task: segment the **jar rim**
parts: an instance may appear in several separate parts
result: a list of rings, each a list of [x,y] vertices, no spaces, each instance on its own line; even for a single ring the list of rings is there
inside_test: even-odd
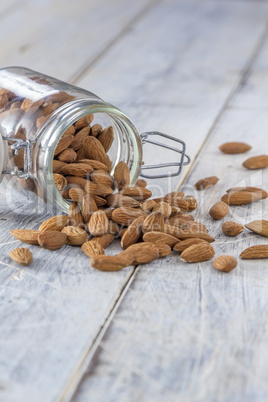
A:
[[[0,127],[0,184],[4,176],[3,172],[5,167],[7,164],[8,153],[8,149],[7,142],[2,138],[3,134],[1,126]]]

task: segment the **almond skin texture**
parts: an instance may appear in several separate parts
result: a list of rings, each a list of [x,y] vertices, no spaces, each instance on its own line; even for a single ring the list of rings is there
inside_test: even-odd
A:
[[[77,155],[75,151],[71,148],[67,148],[62,152],[58,155],[59,162],[60,161],[67,163],[73,163],[76,159]]]
[[[215,254],[214,250],[210,244],[195,244],[185,249],[181,254],[181,260],[187,262],[201,262],[209,260],[213,258]]]
[[[55,159],[54,161],[53,159],[53,173],[60,173],[62,167],[65,166],[66,163]]]
[[[71,142],[71,147],[76,151],[81,148],[86,137],[89,135],[90,131],[90,126],[86,126],[88,127],[85,127],[78,132],[77,133],[74,137],[74,139],[72,143]]]
[[[125,196],[128,196],[133,198],[140,202],[145,200],[151,197],[152,196],[152,192],[149,190],[143,187],[135,186],[136,187],[131,187],[123,189],[120,193],[121,194]]]
[[[268,237],[268,221],[266,220],[255,220],[245,225],[246,228],[255,233],[263,236]]]
[[[65,177],[60,174],[53,174],[53,178],[57,189],[60,191],[60,190],[64,190],[67,187],[68,183]]]
[[[128,226],[137,218],[140,216],[146,216],[146,214],[142,211],[137,209],[126,207],[121,207],[115,209],[112,214],[112,220],[117,223],[121,225]]]
[[[85,195],[83,198],[82,204],[82,208],[84,220],[87,224],[88,223],[93,213],[98,211],[98,207],[93,196],[91,195]]]
[[[255,259],[268,258],[268,245],[266,244],[264,245],[258,245],[250,247],[246,249],[240,254],[240,258],[245,259]]]
[[[98,135],[97,139],[101,142],[101,143],[106,153],[109,151],[114,140],[114,136],[113,127],[111,126],[106,128]]]
[[[258,156],[252,157],[246,160],[243,164],[244,167],[251,170],[254,169],[262,169],[268,167],[268,155],[262,155]]]
[[[187,202],[188,206],[188,211],[191,212],[195,210],[196,208],[197,210],[198,205],[197,200],[192,196],[188,195],[184,197],[183,200]]]
[[[115,184],[118,190],[120,191],[129,186],[130,182],[130,174],[129,169],[126,163],[122,161],[116,165],[114,172],[114,176]]]
[[[147,213],[152,211],[154,208],[156,204],[156,202],[154,200],[150,199],[145,201],[141,204],[141,206],[143,210],[143,211],[147,212]]]
[[[76,129],[79,130],[80,130],[85,127],[89,125],[90,125],[93,120],[94,117],[93,114],[91,114],[86,116],[85,116],[76,121],[75,126]]]
[[[171,206],[166,202],[160,201],[162,202],[156,203],[156,204],[153,209],[153,212],[160,212],[161,214],[164,218],[168,218],[171,214],[172,210],[171,211]]]
[[[16,230],[11,230],[10,233],[11,235],[22,242],[29,244],[35,245],[39,245],[38,240],[39,231],[35,230],[19,229],[14,229]]]
[[[229,143],[225,143],[219,147],[220,151],[226,154],[238,154],[248,152],[251,148],[251,146],[245,143],[241,142],[227,142]]]
[[[108,233],[108,223],[109,223],[108,219],[106,215],[103,211],[99,210],[99,211],[94,212],[91,217],[88,225],[88,229],[91,235],[96,236],[104,235],[104,234]]]
[[[127,248],[128,249],[124,251],[120,254],[123,254],[132,255],[133,258],[132,263],[136,265],[142,264],[146,264],[151,262],[158,258],[159,258],[159,250],[157,246],[155,244],[151,243],[143,242],[144,243],[140,243],[134,244]]]
[[[202,239],[196,238],[190,238],[176,243],[172,250],[174,250],[180,253],[187,249],[189,247],[193,245],[200,244],[209,244],[208,242]]]
[[[244,230],[243,224],[242,226],[241,224],[234,222],[230,221],[226,221],[222,226],[222,230],[225,235],[233,237],[238,235],[242,233]]]
[[[153,232],[151,231],[158,232],[164,232],[164,219],[163,215],[159,212],[154,212],[152,213],[146,217],[143,223],[143,232]]]
[[[108,233],[103,235],[95,237],[90,241],[93,241],[99,243],[101,245],[103,249],[106,249],[114,240],[114,235]]]
[[[123,207],[138,208],[140,205],[140,203],[132,197],[124,196],[122,194],[116,193],[117,194],[112,194],[108,196],[107,197],[107,206],[115,208]]]
[[[89,257],[93,257],[97,255],[105,255],[103,247],[98,242],[94,241],[90,240],[92,241],[85,242],[81,247],[82,251]]]
[[[111,187],[113,190],[114,188],[114,184],[113,179],[110,175],[110,174],[104,171],[100,170],[95,170],[91,175],[89,179],[97,184],[99,184],[104,186]]]
[[[252,203],[260,200],[264,198],[261,192],[254,192],[242,191],[238,191],[236,192],[230,192],[221,197],[222,201],[230,205],[243,205]]]
[[[101,170],[107,172],[108,172],[108,169],[106,165],[99,161],[94,160],[90,159],[82,159],[77,162],[79,163],[83,163],[91,165],[94,170]]]
[[[92,166],[88,164],[76,163],[70,163],[63,166],[63,168],[61,170],[61,174],[68,176],[74,176],[83,177],[87,177],[91,172],[92,174],[93,170]]]
[[[82,203],[83,199],[85,195],[85,191],[83,189],[79,188],[70,188],[69,191],[69,198],[73,200],[74,202],[78,203]]]
[[[184,230],[181,230],[181,229],[171,225],[165,224],[164,228],[164,232],[178,238],[179,240],[183,240],[193,238],[197,238],[205,240],[209,243],[211,243],[215,241],[215,239],[207,233],[203,231],[201,232],[196,232]]]
[[[73,135],[64,135],[59,141],[56,147],[54,154],[54,156],[56,156],[62,152],[67,148],[68,148],[73,141],[74,139]]]
[[[84,141],[83,146],[83,150],[87,159],[91,159],[99,161],[106,165],[107,165],[107,156],[105,151],[102,145],[98,139],[92,136],[88,136]]]
[[[33,259],[33,258],[32,254],[30,250],[26,248],[16,248],[10,252],[9,255],[12,260],[21,265],[26,266],[30,265],[32,263]]]
[[[66,234],[58,231],[46,231],[44,232],[43,232],[38,235],[38,239],[39,245],[43,248],[51,250],[56,250],[62,247],[66,242],[67,238]]]
[[[177,238],[175,237],[162,232],[152,231],[151,232],[145,233],[143,236],[143,241],[146,242],[157,243],[157,242],[166,244],[172,247],[179,242]]]
[[[215,220],[219,220],[223,218],[227,215],[229,211],[229,207],[225,202],[221,201],[217,203],[210,209],[209,213],[211,217]]]
[[[237,264],[237,260],[232,256],[226,255],[221,255],[215,259],[213,263],[213,267],[220,271],[225,272],[229,272],[236,268]]]
[[[41,224],[38,229],[41,232],[49,230],[57,231],[61,231],[68,223],[69,221],[69,217],[65,215],[57,215],[59,216],[54,216],[48,219]]]
[[[133,258],[131,254],[127,254],[121,255],[124,253],[121,253],[114,256],[106,255],[100,255],[92,257],[90,261],[92,267],[101,271],[117,271],[122,269],[133,264],[132,263]]]
[[[261,195],[262,199],[264,199],[268,197],[268,193],[264,190],[260,188],[254,187],[237,187],[229,189],[225,192],[230,193],[234,193],[240,191],[252,192],[256,193],[260,193],[260,197]]]
[[[140,216],[134,220],[129,226],[124,233],[121,239],[121,248],[126,249],[133,244],[137,243],[137,241],[141,238],[142,234],[142,227],[145,217],[146,216]]]
[[[205,178],[198,181],[195,185],[196,189],[199,190],[203,190],[209,188],[213,186],[217,183],[219,179],[215,176],[210,177],[206,178]]]
[[[77,202],[72,202],[70,205],[68,215],[70,219],[70,224],[73,226],[84,227],[84,221],[79,204],[75,203]]]
[[[62,229],[62,232],[66,234],[67,236],[67,238],[66,243],[73,246],[80,246],[88,240],[88,234],[82,228],[71,226],[67,226]]]
[[[147,182],[143,179],[138,179],[136,182],[135,186],[136,184],[136,186],[145,187],[147,186]]]

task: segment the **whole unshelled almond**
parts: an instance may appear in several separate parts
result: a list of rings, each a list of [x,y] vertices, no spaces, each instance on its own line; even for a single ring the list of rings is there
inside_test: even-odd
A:
[[[93,241],[98,243],[103,247],[101,248],[106,249],[114,240],[114,235],[113,235],[109,233],[103,235],[95,237],[90,241]]]
[[[127,226],[131,224],[134,220],[140,216],[146,216],[145,212],[139,209],[137,209],[126,207],[115,208],[112,214],[112,217],[113,221],[121,225]]]
[[[143,232],[153,232],[151,231],[158,232],[164,232],[164,219],[163,215],[159,212],[154,212],[152,213],[146,217],[143,223]]]
[[[181,229],[171,225],[165,223],[164,228],[164,232],[178,238],[179,240],[183,240],[191,238],[197,238],[205,240],[209,243],[211,243],[215,241],[215,239],[207,233],[205,231],[197,232],[199,231],[193,232],[192,230],[186,231],[188,230],[181,230]]]
[[[215,254],[214,250],[210,244],[204,244],[200,243],[202,244],[196,244],[191,246],[187,248],[181,253],[181,257],[179,258],[183,261],[188,262],[201,262],[209,260],[213,258]]]
[[[108,255],[100,255],[92,257],[90,261],[92,267],[101,271],[117,271],[122,269],[128,266],[132,265],[132,261],[133,259],[132,254],[125,254],[121,253],[114,256]]]
[[[68,148],[74,139],[74,136],[72,135],[66,135],[62,136],[57,145],[54,154],[54,156],[56,156],[66,149],[67,148]]]
[[[91,114],[86,116],[85,116],[76,121],[75,126],[76,129],[79,130],[89,125],[90,125],[93,120],[94,116],[95,115]]]
[[[65,150],[61,152],[58,156],[59,161],[61,161],[67,163],[73,163],[76,159],[77,155],[75,151],[71,148],[66,148]]]
[[[171,211],[171,206],[166,202],[161,201],[161,202],[155,204],[154,209],[153,207],[153,212],[160,212],[164,218],[169,218],[170,214],[171,216],[172,209]]]
[[[120,191],[129,186],[130,182],[130,174],[128,166],[123,160],[116,165],[114,172],[114,176],[115,184],[118,190]]]
[[[63,190],[67,187],[68,183],[65,177],[60,174],[55,174],[54,172],[53,177],[54,181],[57,189],[59,190]]]
[[[225,255],[221,255],[215,259],[213,263],[213,267],[220,271],[225,272],[229,272],[236,268],[237,264],[237,260],[233,256]]]
[[[103,206],[107,204],[107,200],[105,198],[95,195],[93,196],[97,206],[99,207]]]
[[[136,184],[136,186],[145,187],[147,186],[147,182],[143,179],[138,179],[136,182],[135,186]]]
[[[135,186],[133,187],[123,188],[125,189],[121,190],[120,194],[131,197],[137,200],[138,201],[142,201],[146,200],[152,196],[152,192],[144,187]]]
[[[102,126],[100,124],[96,124],[92,126],[91,129],[90,135],[95,136],[93,137],[97,137],[103,130]]]
[[[141,209],[142,207],[143,211],[147,212],[147,213],[152,211],[156,204],[156,202],[152,199],[147,199],[149,200],[145,200],[141,205]]]
[[[85,227],[84,226],[84,221],[79,204],[75,202],[72,202],[69,207],[69,211],[68,215],[70,219],[70,222],[71,226]]]
[[[58,160],[54,159],[53,162],[53,173],[60,173],[61,169],[66,163],[64,162],[62,162]]]
[[[32,254],[30,250],[26,248],[14,248],[9,254],[10,258],[17,263],[24,266],[27,266],[31,264],[33,260],[33,258]]]
[[[268,244],[264,244],[266,245],[260,245],[252,246],[246,249],[240,254],[240,258],[245,259],[255,259],[268,258]]]
[[[74,188],[70,188],[68,194],[69,194],[69,198],[73,200],[74,202],[78,203],[82,203],[83,199],[85,195],[85,190],[81,189],[82,188],[78,188],[72,187]]]
[[[108,172],[108,169],[106,165],[99,161],[90,159],[82,159],[77,162],[79,163],[83,163],[91,165],[94,170],[101,170],[107,172]]]
[[[98,207],[93,196],[89,194],[83,197],[82,206],[83,215],[84,219],[85,222],[88,223],[91,217],[94,212],[98,211]]]
[[[67,238],[66,243],[73,246],[80,246],[88,240],[88,233],[81,228],[72,226],[67,226],[62,229],[62,232],[66,234],[67,236]]]
[[[87,177],[91,172],[92,174],[93,170],[92,166],[88,164],[78,163],[69,163],[62,167],[61,172],[61,174],[68,176],[74,176],[83,177]]]
[[[227,142],[220,146],[219,148],[223,153],[228,154],[237,154],[244,153],[250,150],[251,148],[251,146],[245,143],[241,142]]]
[[[91,235],[95,236],[99,236],[108,233],[108,226],[109,222],[107,217],[105,213],[101,210],[94,212],[91,216],[88,225],[88,229]]]
[[[108,152],[111,147],[114,140],[114,133],[113,128],[114,127],[110,126],[106,128],[98,135],[97,139],[101,142],[101,143],[106,153]]]
[[[268,155],[262,155],[258,156],[252,157],[246,160],[242,165],[248,169],[262,169],[268,167]]]
[[[268,237],[268,221],[266,220],[255,220],[245,225],[246,228],[255,233],[263,236]]]
[[[90,126],[86,126],[88,127],[85,127],[75,134],[73,141],[71,144],[71,147],[76,151],[81,148],[86,137],[89,135],[90,131]]]
[[[19,229],[14,229],[16,230],[11,230],[10,233],[11,235],[22,242],[29,244],[36,245],[38,245],[38,239],[39,231],[35,230]]]
[[[209,177],[199,180],[195,185],[196,189],[199,190],[203,190],[211,187],[215,185],[218,181],[219,179],[215,176],[211,176],[213,177]]]
[[[137,241],[141,238],[142,234],[142,227],[145,217],[146,216],[140,216],[134,220],[129,226],[124,233],[121,239],[121,246],[123,249],[127,249],[130,245],[137,243]]]
[[[38,240],[39,244],[42,248],[52,250],[56,250],[60,248],[66,243],[67,237],[65,233],[57,231],[53,231],[47,230],[49,231],[41,232],[38,236]]]
[[[235,188],[231,188],[226,191],[228,193],[234,193],[240,191],[252,192],[256,193],[260,193],[260,194],[263,200],[264,199],[268,197],[268,193],[264,190],[260,188],[254,187],[233,187]]]
[[[89,182],[89,181],[84,178],[80,177],[72,176],[66,176],[67,181],[70,188],[74,187],[75,188],[79,188],[84,189],[86,184]]]
[[[230,205],[243,205],[252,203],[260,200],[264,198],[263,197],[262,193],[258,192],[238,191],[236,192],[230,192],[222,196],[222,201]]]
[[[182,223],[177,227],[182,231],[188,231],[186,232],[196,233],[196,232],[200,233],[205,232],[203,233],[208,233],[208,230],[206,226],[200,222],[190,221],[182,221]]]
[[[65,215],[58,215],[50,218],[45,221],[39,226],[38,230],[41,232],[49,230],[61,231],[68,223],[69,221],[69,217]]]
[[[140,203],[132,197],[124,196],[122,194],[118,193],[114,194],[112,194],[108,196],[107,197],[107,206],[115,208],[123,207],[138,208],[140,205]]]
[[[101,170],[94,170],[89,179],[97,184],[102,185],[108,187],[112,187],[110,188],[114,189],[114,183],[113,179],[109,173]]]
[[[221,201],[219,202],[218,202],[212,206],[209,212],[210,216],[215,220],[219,220],[223,218],[227,215],[229,211],[229,207],[225,202]]]
[[[103,247],[98,242],[92,240],[85,242],[81,247],[82,251],[89,257],[93,257],[97,255],[104,255],[105,253]]]
[[[202,239],[198,238],[191,238],[177,242],[173,248],[173,250],[177,251],[180,253],[187,249],[189,247],[193,245],[200,244],[209,244],[208,242]]]
[[[192,196],[188,195],[183,198],[183,201],[186,201],[188,205],[188,211],[191,212],[195,210],[196,208],[197,210],[198,204],[196,198]]]
[[[244,229],[243,225],[240,224],[235,222],[230,221],[226,221],[228,222],[223,223],[222,228],[223,233],[228,236],[236,236],[240,234],[244,231]]]
[[[106,165],[107,165],[107,156],[105,151],[102,145],[98,139],[92,136],[89,136],[84,140],[83,145],[83,149],[85,156],[87,159],[91,159],[99,161]]]
[[[163,232],[153,231],[149,232],[148,232],[143,235],[143,241],[145,242],[158,243],[156,242],[167,244],[171,247],[172,247],[176,244],[178,244],[179,240],[175,237],[170,235]]]

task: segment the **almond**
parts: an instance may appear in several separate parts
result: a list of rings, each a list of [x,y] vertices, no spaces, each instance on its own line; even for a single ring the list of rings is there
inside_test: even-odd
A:
[[[248,169],[262,169],[268,167],[268,155],[262,155],[258,156],[252,157],[246,160],[242,165]]]
[[[98,139],[101,143],[106,153],[109,151],[114,140],[114,136],[113,127],[111,126],[106,128],[98,135]]]
[[[69,147],[72,142],[73,142],[74,138],[72,135],[65,135],[63,136],[62,136],[57,145],[54,154],[54,156],[56,156]]]
[[[93,114],[92,114],[85,116],[76,121],[75,125],[73,126],[75,126],[76,130],[80,130],[85,127],[90,125],[94,118]]]
[[[105,255],[103,247],[98,242],[91,240],[89,241],[84,243],[81,247],[82,251],[90,258],[97,255]]]
[[[91,175],[89,179],[99,185],[102,185],[106,187],[110,187],[110,188],[114,189],[114,183],[113,179],[110,175],[110,174],[104,171],[100,170],[95,170]]]
[[[68,182],[69,187],[79,188],[84,189],[86,184],[88,183],[88,180],[85,179],[81,177],[71,176],[66,176],[66,178]]]
[[[121,230],[121,226],[120,226],[115,222],[111,220],[108,219],[108,232],[106,233],[111,234],[114,236],[118,236],[119,235]]]
[[[141,209],[142,207],[143,211],[147,212],[147,213],[152,211],[156,204],[156,202],[152,199],[151,199],[144,201],[141,205]]]
[[[91,173],[93,172],[93,169],[91,165],[79,163],[69,163],[71,164],[66,164],[61,170],[61,174],[69,176],[71,176],[86,177]]]
[[[196,208],[197,210],[198,204],[196,198],[190,195],[188,195],[183,198],[183,201],[187,201],[186,202],[188,206],[188,211],[190,212],[195,210]]]
[[[53,160],[53,173],[60,173],[62,167],[65,166],[66,163],[58,160]]]
[[[125,254],[121,253],[114,256],[104,255],[100,255],[92,257],[90,262],[92,267],[101,271],[117,271],[122,269],[133,264],[132,263],[133,258],[131,254]]]
[[[95,136],[93,137],[97,137],[103,130],[102,126],[100,124],[96,124],[92,126],[91,129],[90,135]]]
[[[57,215],[59,216],[54,216],[50,218],[45,221],[40,225],[38,230],[41,232],[49,230],[57,231],[61,231],[68,223],[69,221],[69,217],[65,215]]]
[[[181,253],[181,257],[179,258],[183,261],[188,262],[201,262],[209,260],[213,258],[215,254],[214,250],[210,244],[205,244],[199,243],[201,244],[196,244],[191,246],[187,248]]]
[[[21,109],[25,111],[29,115],[31,115],[35,113],[43,103],[44,102],[43,99],[36,101],[35,102],[30,99],[26,98],[25,98],[23,102],[22,101]]]
[[[177,238],[168,234],[162,232],[152,231],[150,232],[148,232],[143,235],[143,241],[145,242],[158,243],[156,242],[167,244],[171,247],[172,247],[179,242]]]
[[[124,188],[124,189],[120,191],[120,194],[131,197],[137,200],[138,201],[143,201],[151,197],[152,196],[152,192],[149,190],[143,187],[136,186],[134,187]]]
[[[108,223],[109,223],[108,219],[103,211],[100,210],[95,212],[91,215],[88,225],[88,229],[91,235],[95,236],[99,236],[108,233]]]
[[[71,146],[75,151],[79,150],[82,146],[85,139],[89,134],[90,132],[90,126],[87,126],[82,129],[75,134],[73,141],[71,144]]]
[[[219,220],[223,218],[227,215],[229,211],[229,207],[225,202],[221,201],[219,202],[218,202],[212,206],[209,212],[210,216],[215,220]]]
[[[70,135],[74,136],[74,135],[76,131],[74,126],[72,124],[64,133],[63,135]]]
[[[171,206],[166,202],[161,201],[161,202],[155,204],[154,209],[153,207],[153,212],[160,212],[161,214],[164,218],[168,218],[171,214]]]
[[[228,222],[223,223],[222,228],[223,233],[228,236],[232,236],[230,237],[236,236],[240,234],[244,231],[244,229],[243,225],[240,224],[235,222],[230,221],[226,221]]]
[[[69,191],[69,196],[74,202],[78,203],[82,203],[83,199],[85,195],[85,191],[83,189],[79,188],[70,188]]]
[[[73,163],[76,159],[77,155],[75,151],[71,148],[66,148],[65,150],[61,152],[58,156],[58,160],[67,163]]]
[[[73,226],[84,227],[84,221],[83,216],[81,212],[80,206],[76,202],[72,202],[69,207],[69,211],[68,215],[70,219],[70,223],[72,227]]]
[[[97,195],[98,196],[106,197],[109,195],[113,193],[113,189],[111,187],[103,186],[104,185],[93,183],[95,182],[88,181],[85,186],[85,192],[95,196]]]
[[[68,236],[67,237],[66,243],[73,246],[80,246],[87,241],[88,241],[88,233],[81,228],[72,226],[67,226],[62,229],[62,233],[64,233]]]
[[[197,238],[205,240],[209,243],[213,242],[216,240],[214,238],[207,233],[203,231],[202,232],[198,232],[198,231],[194,233],[193,231],[181,230],[181,229],[171,225],[165,224],[164,227],[164,232],[178,238],[179,240],[183,240],[191,238]]]
[[[105,198],[98,196],[95,195],[93,196],[97,206],[100,207],[101,207],[107,204],[107,200]]]
[[[215,259],[213,263],[213,267],[220,271],[225,272],[229,272],[236,268],[237,264],[237,260],[232,256],[226,255],[221,255]]]
[[[185,240],[177,242],[173,248],[173,250],[174,250],[180,253],[187,249],[189,247],[193,245],[200,244],[209,244],[208,242],[202,239],[198,238],[190,238]]]
[[[108,169],[106,165],[99,161],[94,160],[90,159],[82,159],[78,161],[80,162],[78,163],[85,163],[91,165],[94,170],[102,170],[106,172],[108,172]]]
[[[95,237],[90,241],[93,241],[99,243],[101,245],[103,249],[106,249],[114,240],[114,235],[113,235],[109,233],[103,235]]]
[[[49,231],[41,232],[38,236],[38,240],[39,244],[42,248],[52,250],[56,250],[62,247],[66,242],[67,238],[66,234],[58,231],[53,231],[47,230]]]
[[[123,235],[121,239],[121,246],[123,249],[127,249],[130,245],[137,243],[137,241],[141,238],[142,234],[142,227],[145,217],[146,216],[140,216],[134,220],[129,226]]]
[[[177,226],[179,227],[186,222],[192,221],[193,223],[194,219],[192,215],[189,215],[177,213],[176,215],[172,216],[167,219],[167,223],[169,223],[171,225]]]
[[[262,197],[262,199],[264,199],[268,197],[268,193],[264,190],[256,187],[236,187],[229,189],[225,192],[230,193],[231,193],[239,191],[244,191],[249,192],[260,193]]]
[[[38,245],[38,239],[39,231],[35,230],[19,229],[14,229],[16,230],[11,230],[10,233],[11,235],[22,242],[34,245]]]
[[[69,189],[67,188],[63,190],[61,190],[59,191],[61,195],[64,199],[70,199],[69,193]]]
[[[132,264],[138,265],[141,264],[147,264],[153,261],[158,258],[159,258],[159,249],[155,244],[151,243],[143,242],[144,243],[140,243],[134,244],[128,247],[127,250],[124,251],[120,254],[127,255],[132,255]]]
[[[137,209],[126,207],[121,207],[115,209],[112,214],[112,220],[121,225],[127,226],[133,222],[134,220],[140,216],[146,216],[146,214],[142,211]]]
[[[124,196],[122,194],[118,193],[114,194],[112,194],[108,196],[107,197],[107,206],[115,208],[123,207],[138,208],[140,205],[140,203],[132,197]]]
[[[170,255],[172,250],[171,251],[171,247],[168,244],[160,242],[157,242],[153,244],[155,245],[153,246],[157,247],[159,254],[159,258],[160,258]]]
[[[230,192],[221,197],[222,201],[230,205],[243,205],[255,202],[260,200],[264,198],[263,197],[262,193],[258,192],[238,191],[236,192]]]
[[[206,226],[200,222],[190,221],[183,221],[178,227],[181,231],[185,231],[193,233],[199,232],[200,233],[205,232],[203,233],[208,233],[208,230]]]
[[[60,174],[53,174],[53,178],[57,189],[59,190],[63,190],[67,187],[68,183],[65,177]]]
[[[83,198],[82,205],[82,209],[85,222],[88,223],[93,213],[98,211],[98,207],[93,196],[91,195],[85,195]]]
[[[143,232],[152,232],[150,231],[164,232],[164,219],[163,215],[159,212],[154,212],[152,213],[146,217],[143,223]]]
[[[116,165],[114,172],[114,176],[115,184],[118,190],[120,191],[129,186],[130,182],[130,174],[129,169],[127,165],[123,160]],[[124,195],[128,195],[130,194],[126,194]]]
[[[245,143],[241,142],[227,142],[220,146],[219,148],[221,151],[222,152],[226,154],[237,154],[244,153],[250,150],[251,148],[251,146]]]
[[[93,159],[101,162],[106,165],[107,165],[107,156],[104,149],[102,145],[98,139],[92,136],[88,136],[84,141],[83,145],[83,149],[86,159]]]
[[[21,265],[26,266],[30,265],[32,263],[33,259],[33,258],[32,254],[30,250],[26,248],[16,248],[10,252],[9,255],[12,260]]]
[[[253,232],[263,236],[268,237],[268,221],[266,220],[255,220],[245,225],[246,228]]]
[[[136,186],[145,187],[147,186],[147,182],[143,179],[138,179],[136,182],[135,186],[136,184]]]
[[[185,194],[182,192],[178,191],[174,191],[174,192],[169,193],[164,196],[164,197],[157,200],[156,198],[155,200],[156,202],[165,201],[163,202],[168,202],[169,204],[174,203],[176,204],[176,201],[181,200],[184,196]]]
[[[240,258],[245,259],[255,259],[268,258],[268,244],[264,244],[266,245],[258,245],[250,247],[246,249],[240,254]]]
[[[199,190],[203,190],[211,187],[215,185],[218,181],[219,179],[215,176],[211,176],[213,177],[209,177],[199,180],[195,185],[196,189]]]

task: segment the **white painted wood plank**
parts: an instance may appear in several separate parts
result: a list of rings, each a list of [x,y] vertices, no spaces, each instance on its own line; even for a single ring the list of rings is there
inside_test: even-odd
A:
[[[195,401],[218,402],[234,401],[239,402],[250,400],[261,402],[265,400],[268,390],[268,317],[267,306],[268,285],[267,260],[239,260],[238,268],[230,274],[220,273],[213,268],[211,262],[189,264],[181,262],[178,255],[174,254],[167,258],[149,265],[139,267],[129,289],[99,347],[86,376],[75,398],[74,402],[104,401],[107,388],[110,401],[158,401],[163,400],[173,402]],[[249,171],[242,167],[242,163],[247,157],[268,151],[267,133],[268,118],[266,110],[230,108],[226,111],[210,138],[184,188],[198,198],[200,206],[196,214],[196,219],[205,223],[216,238],[215,249],[216,255],[231,254],[238,258],[242,250],[251,245],[268,243],[268,239],[246,231],[236,239],[225,237],[220,230],[223,221],[214,222],[207,212],[228,188],[241,185],[264,186],[267,190],[268,170]],[[244,224],[255,219],[268,219],[267,199],[248,206],[234,207],[224,220],[233,220]],[[247,155],[223,155],[217,147],[228,140],[247,141],[254,147]],[[199,179],[213,174],[221,179],[214,188],[198,193],[193,186]],[[243,89],[237,96],[238,100],[245,95]]]

